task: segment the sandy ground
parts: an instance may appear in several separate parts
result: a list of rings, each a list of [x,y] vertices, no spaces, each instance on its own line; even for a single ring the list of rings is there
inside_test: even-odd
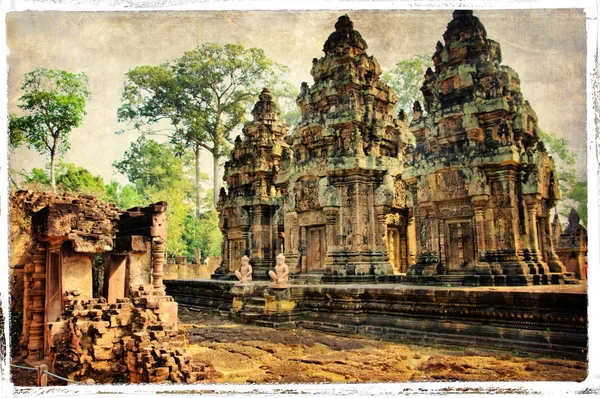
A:
[[[188,353],[196,360],[214,368],[213,376],[203,383],[345,383],[378,382],[453,381],[583,381],[587,376],[587,362],[472,348],[449,348],[409,345],[366,338],[358,336],[344,337],[300,328],[285,331],[262,327],[238,324],[224,317],[195,311],[180,307],[180,327],[186,329],[189,342]],[[35,386],[35,372],[23,370],[13,370],[12,381],[15,386]],[[65,383],[49,378],[49,385],[64,385]]]
[[[303,329],[284,331],[255,326],[237,324],[228,319],[180,308],[181,326],[187,329],[189,344],[189,354],[199,361],[213,366],[221,376],[205,381],[212,383],[298,383],[315,382],[322,383],[369,382],[451,381],[583,381],[587,376],[587,362],[512,353],[471,348],[437,348],[402,344],[352,336],[344,337]]]

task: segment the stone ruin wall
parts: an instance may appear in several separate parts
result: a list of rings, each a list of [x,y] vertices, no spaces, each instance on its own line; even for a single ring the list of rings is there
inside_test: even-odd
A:
[[[164,291],[162,267],[166,234],[166,203],[120,211],[113,204],[106,204],[91,196],[18,191],[11,194],[10,225],[10,248],[11,313],[22,313],[21,355],[31,363],[47,362],[51,371],[78,380],[94,378],[101,382],[192,382],[203,379],[212,368],[194,362],[185,353],[185,336],[177,321],[177,304]],[[94,298],[92,275],[92,256],[102,254],[104,258],[104,284],[101,297]]]

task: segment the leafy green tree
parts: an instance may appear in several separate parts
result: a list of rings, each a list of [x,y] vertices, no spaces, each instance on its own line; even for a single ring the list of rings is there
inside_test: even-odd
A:
[[[415,101],[423,103],[424,99],[420,90],[424,80],[424,75],[428,67],[429,68],[434,66],[430,55],[424,54],[419,54],[411,57],[411,58],[399,61],[391,70],[382,74],[382,80],[391,87],[398,98],[398,102],[395,105],[394,110],[397,114],[401,109],[406,113],[409,119],[412,119],[412,108]]]
[[[125,152],[123,160],[113,163],[114,168],[127,177],[141,195],[147,197],[151,192],[160,191],[176,188],[183,190],[187,197],[191,196],[193,187],[189,169],[187,165],[191,163],[189,154],[178,155],[175,146],[170,143],[160,143],[141,134],[136,141],[132,142],[129,149]]]
[[[50,156],[50,183],[53,191],[56,192],[55,166],[57,161],[69,148],[69,133],[75,128],[79,127],[85,114],[86,101],[90,96],[87,77],[85,73],[75,74],[60,70],[38,68],[24,75],[24,82],[21,88],[25,93],[20,97],[18,106],[26,115],[18,116],[11,115],[9,121],[9,143],[13,149],[24,144],[42,154]]]
[[[105,185],[103,179],[98,175],[94,175],[84,168],[77,166],[73,163],[68,163],[58,162],[56,182],[62,192],[75,193],[83,193],[96,196],[101,196],[105,190]]]
[[[122,185],[118,182],[112,179],[105,187],[105,191],[101,199],[107,202],[116,204],[119,209],[129,209],[144,203],[143,199],[134,186],[130,184]]]
[[[220,183],[219,160],[229,152],[232,131],[245,121],[245,115],[263,87],[283,87],[283,91],[293,93],[290,84],[281,82],[278,77],[286,68],[267,57],[262,49],[255,48],[245,49],[242,45],[206,43],[186,53],[181,58],[156,66],[141,66],[127,72],[122,98],[122,105],[118,111],[118,120],[129,124],[144,134],[167,134],[180,152],[191,149],[195,155],[196,174],[195,179],[195,201],[197,215],[200,208],[200,166],[200,152],[203,148],[212,154],[214,177],[214,203],[216,203]]]
[[[188,166],[191,162],[191,154],[187,153],[178,156],[175,146],[171,142],[159,143],[141,134],[125,153],[124,159],[113,164],[116,169],[127,177],[143,202],[151,203],[166,200],[168,204],[167,214],[168,220],[166,250],[168,256],[177,256],[186,255],[188,248],[187,232],[185,228],[185,220],[192,213],[193,205],[194,184],[192,176],[193,172]],[[204,182],[209,179],[204,173],[201,177]]]
[[[184,222],[184,227],[186,231],[184,238],[186,242],[187,250],[186,256],[189,258],[194,258],[197,249],[204,255],[211,256],[216,256],[220,255],[222,238],[222,234],[218,225],[218,213],[214,210],[210,210],[203,213],[198,217],[187,217]]]
[[[545,145],[548,152],[554,160],[562,199],[558,204],[559,213],[567,218],[571,208],[574,208],[579,214],[584,225],[587,225],[587,182],[577,177],[576,164],[576,158],[569,149],[569,141],[565,138],[558,138],[554,134],[541,131],[540,136]]]
[[[94,175],[86,169],[78,166],[73,163],[67,163],[59,161],[56,166],[56,188],[58,192],[62,192],[80,194],[87,194],[97,196],[103,195],[106,189],[102,178],[98,175]],[[45,190],[51,186],[51,178],[49,174],[49,164],[46,170],[39,168],[32,168],[28,173],[24,171],[19,173],[23,181],[21,188],[40,190]]]

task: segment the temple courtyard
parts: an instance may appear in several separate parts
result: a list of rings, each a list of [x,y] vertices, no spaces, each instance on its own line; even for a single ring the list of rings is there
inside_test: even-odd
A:
[[[405,344],[358,336],[340,336],[302,328],[281,330],[237,323],[226,317],[220,317],[208,312],[181,307],[179,311],[180,326],[186,330],[188,342],[187,352],[197,361],[205,364],[207,377],[201,383],[337,383],[467,381],[583,381],[587,376],[587,361],[573,360],[523,353],[456,346],[448,347]],[[27,372],[14,370],[13,381],[16,386],[30,386],[33,380]],[[117,382],[112,379],[104,382]]]

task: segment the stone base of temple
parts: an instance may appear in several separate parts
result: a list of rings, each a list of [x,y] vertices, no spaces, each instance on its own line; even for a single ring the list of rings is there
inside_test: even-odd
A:
[[[517,255],[509,252],[496,252],[487,252],[477,264],[461,269],[451,268],[447,269],[438,259],[436,255],[423,255],[419,257],[417,264],[412,265],[402,279],[402,283],[438,286],[518,286],[541,285],[572,284],[578,283],[571,273],[566,273],[563,265],[558,260],[551,260],[547,263],[541,260],[540,254],[522,251]]]
[[[332,333],[360,335],[417,344],[470,346],[537,353],[559,357],[585,358],[587,354],[587,300],[586,285],[538,286],[488,286],[492,284],[523,282],[510,276],[478,275],[465,280],[479,283],[480,287],[461,286],[448,288],[455,276],[443,276],[431,277],[430,281],[446,282],[443,286],[413,286],[400,283],[385,283],[356,285],[350,284],[341,285],[323,284],[292,285],[289,289],[275,290],[268,288],[268,283],[258,282],[251,287],[236,290],[233,282],[202,280],[192,281],[166,280],[167,293],[174,297],[181,307],[202,309],[228,316],[240,323],[248,323],[276,328],[310,328]],[[547,276],[551,280],[556,277],[551,274]]]
[[[550,273],[541,275],[444,275],[431,275],[427,276],[419,275],[407,275],[401,277],[401,282],[407,284],[416,285],[439,286],[455,287],[458,286],[523,286],[549,285],[574,284],[580,283],[569,274]]]

